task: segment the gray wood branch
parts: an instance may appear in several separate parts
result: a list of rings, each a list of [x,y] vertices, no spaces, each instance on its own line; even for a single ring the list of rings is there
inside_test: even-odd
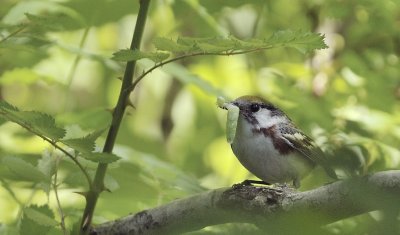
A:
[[[91,230],[91,234],[101,235],[106,234],[173,234],[197,230],[209,226],[231,222],[252,223],[262,227],[267,226],[269,231],[279,230],[283,234],[282,227],[291,227],[285,232],[290,233],[301,227],[308,225],[315,227],[371,211],[390,209],[395,205],[400,205],[400,171],[386,171],[371,175],[332,183],[309,191],[301,192],[285,187],[272,188],[237,185],[230,188],[221,188],[186,198],[173,201],[159,207],[147,210],[96,226]],[[288,222],[292,226],[287,226]]]

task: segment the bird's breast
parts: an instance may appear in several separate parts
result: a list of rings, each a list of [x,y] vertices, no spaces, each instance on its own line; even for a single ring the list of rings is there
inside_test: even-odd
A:
[[[243,166],[256,176],[266,182],[271,183],[284,183],[292,180],[295,184],[298,180],[306,175],[312,168],[309,161],[302,156],[285,142],[280,142],[279,133],[274,127],[276,124],[269,126],[259,127],[249,123],[242,118],[239,118],[235,138],[231,146],[234,153]]]
[[[261,179],[269,183],[285,182],[294,178],[297,173],[288,161],[291,154],[281,154],[274,146],[274,142],[271,136],[264,135],[262,132],[253,131],[252,125],[243,120],[239,120],[237,128],[237,132],[234,140],[232,144],[232,150],[238,159],[248,170]]]

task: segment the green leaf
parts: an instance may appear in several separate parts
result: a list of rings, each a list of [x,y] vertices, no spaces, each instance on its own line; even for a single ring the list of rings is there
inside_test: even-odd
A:
[[[95,141],[104,131],[105,130],[100,130],[92,133],[84,137],[80,138],[63,139],[59,141],[79,152],[85,153],[89,153],[95,150]]]
[[[318,49],[323,49],[328,48],[324,41],[324,36],[320,34],[316,33],[296,31],[286,30],[288,31],[279,31],[275,33],[269,38],[265,42],[269,44],[274,47],[280,46],[287,47],[292,47],[298,49],[300,52],[305,53]]]
[[[56,141],[61,138],[65,135],[65,130],[56,126],[55,121],[55,119],[51,116],[47,114],[34,111],[22,111],[18,112],[13,113],[22,121],[26,124],[31,127],[31,129],[40,134],[48,137],[55,141]]]
[[[250,50],[256,48],[262,48],[266,46],[263,39],[256,39],[254,38],[247,41],[241,40],[236,38],[232,36],[229,36],[230,40],[234,43],[236,48],[243,50]]]
[[[108,153],[83,153],[82,156],[84,158],[91,161],[99,163],[111,163],[116,161],[120,159],[121,158],[115,155],[116,154]]]
[[[84,23],[81,19],[77,18],[74,19],[74,18],[66,14],[62,13],[52,13],[47,15],[41,16],[40,16],[27,13],[25,14],[29,21],[31,25],[35,27],[36,28],[42,29],[46,31],[59,31],[71,29],[76,28],[80,26],[83,27]]]
[[[49,193],[51,188],[51,177],[56,173],[57,167],[57,158],[54,153],[52,153],[48,151],[44,151],[42,155],[42,158],[38,161],[38,165],[37,167],[43,174],[47,176],[49,180],[45,182],[42,181],[39,185],[39,186],[49,197]]]
[[[53,176],[55,173],[56,172],[57,158],[55,155],[48,151],[44,151],[42,155],[42,157],[38,162],[38,169],[45,175],[49,177]]]
[[[46,205],[40,207],[33,205],[23,210],[24,215],[21,221],[20,232],[21,235],[42,234],[46,234],[53,227],[60,224],[54,220],[54,215],[50,208]]]
[[[24,211],[24,215],[28,217],[30,219],[41,225],[46,226],[55,226],[59,224],[59,223],[52,218],[41,212],[32,208],[25,208]]]
[[[10,104],[3,100],[1,100],[0,103],[0,110],[5,109],[3,110],[18,111],[18,108]]]
[[[6,157],[2,159],[2,164],[6,166],[13,172],[22,178],[29,181],[38,182],[46,182],[50,180],[50,177],[47,176],[43,173],[37,168],[31,164],[19,158],[15,157]]]
[[[79,152],[85,153],[94,151],[95,145],[94,141],[85,137],[81,138],[65,139],[59,141]]]
[[[228,54],[236,52],[263,50],[281,47],[290,47],[295,48],[304,53],[318,49],[328,48],[324,42],[324,36],[320,34],[308,32],[294,31],[286,30],[288,31],[280,31],[276,32],[266,39],[258,39],[240,40],[232,36],[224,38],[222,37],[216,37],[212,38],[208,37],[204,38],[198,38],[184,37],[178,38],[176,42],[174,40],[163,38],[157,38],[154,40],[154,44],[158,50],[168,51],[175,53],[183,53],[187,54],[196,53],[213,53]]]
[[[137,10],[139,6],[139,1],[123,0],[118,0],[118,2],[107,0],[85,0],[83,1],[70,1],[56,2],[59,4],[75,11],[88,22],[91,26],[102,26],[108,23],[112,23],[117,22],[122,18],[127,15],[132,14],[132,11],[136,9]],[[50,4],[47,1],[46,4]]]
[[[65,130],[56,126],[55,119],[51,116],[47,114],[34,111],[20,111],[16,108],[4,101],[0,102],[0,117],[2,117],[8,121],[14,122],[25,128],[36,135],[48,137],[54,141],[56,141],[61,138],[65,135]]]
[[[197,46],[198,47],[200,51],[210,53],[220,53],[225,52],[233,48],[231,47],[223,47],[210,43],[198,43]]]
[[[109,174],[108,173],[105,177],[104,181],[104,185],[107,190],[112,192],[117,190],[120,187],[116,179],[114,178]]]
[[[104,133],[105,129],[100,129],[102,130],[98,130],[91,133],[84,137],[86,139],[90,140],[94,142],[96,140]]]
[[[158,50],[162,50],[167,51],[178,53],[182,52],[186,52],[190,50],[192,46],[188,46],[179,44],[173,40],[171,39],[164,38],[158,37],[153,40],[153,43]]]
[[[209,43],[213,41],[214,39],[216,42],[217,38],[207,37],[202,38],[188,37],[179,37],[177,41],[178,44],[193,47],[197,47],[195,46],[199,43]]]
[[[233,38],[214,38],[210,39],[204,40],[199,40],[196,44],[197,48],[201,51],[207,52],[210,53],[218,53],[225,52],[233,50],[241,50],[242,48],[237,45],[232,39]]]
[[[133,50],[125,49],[114,53],[112,59],[116,60],[117,61],[124,61],[124,62],[143,59],[147,58],[157,63],[157,62],[161,62],[169,57],[170,55],[169,53],[161,52],[142,52],[138,50]]]

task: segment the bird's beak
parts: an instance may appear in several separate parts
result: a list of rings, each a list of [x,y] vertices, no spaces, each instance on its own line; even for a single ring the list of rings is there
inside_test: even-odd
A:
[[[235,106],[239,108],[240,108],[237,102],[233,101],[232,101],[227,104],[234,106]]]
[[[239,107],[237,103],[237,102],[232,101],[228,102],[223,98],[220,98],[220,96],[217,100],[217,104],[219,108],[227,110],[230,109],[228,108],[234,106]]]
[[[229,102],[229,104],[239,107],[237,102],[233,101]]]

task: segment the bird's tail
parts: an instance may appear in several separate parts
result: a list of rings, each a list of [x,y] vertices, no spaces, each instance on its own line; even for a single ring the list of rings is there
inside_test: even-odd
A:
[[[324,169],[328,176],[336,180],[338,179],[338,177],[336,173],[331,167],[327,166],[323,166]]]

